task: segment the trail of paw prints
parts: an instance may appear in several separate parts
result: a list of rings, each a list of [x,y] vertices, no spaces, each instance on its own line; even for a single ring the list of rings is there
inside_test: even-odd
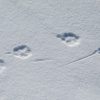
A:
[[[74,47],[79,45],[80,44],[80,40],[81,40],[79,36],[73,33],[69,32],[64,32],[66,33],[58,34],[57,33],[56,37],[61,39],[61,42],[65,44],[66,46],[70,47]]]

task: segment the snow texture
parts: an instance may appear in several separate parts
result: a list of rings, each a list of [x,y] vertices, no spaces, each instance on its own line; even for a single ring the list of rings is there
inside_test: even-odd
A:
[[[100,100],[100,41],[100,0],[0,0],[0,100]]]

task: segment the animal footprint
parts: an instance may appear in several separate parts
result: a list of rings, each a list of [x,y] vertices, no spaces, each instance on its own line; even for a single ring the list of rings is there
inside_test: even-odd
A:
[[[56,37],[61,39],[64,44],[69,47],[73,47],[79,45],[80,43],[80,37],[70,32],[66,33],[58,34],[57,35]]]
[[[22,59],[26,59],[32,56],[32,53],[30,48],[26,45],[20,45],[13,48],[13,55],[18,58]]]

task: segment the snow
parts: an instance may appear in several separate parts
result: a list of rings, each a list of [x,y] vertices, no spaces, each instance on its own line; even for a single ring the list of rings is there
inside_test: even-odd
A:
[[[0,49],[0,100],[99,100],[100,98],[100,54],[99,56],[100,50],[100,27],[99,29],[100,23],[100,5],[99,7],[100,1],[98,0],[40,0],[0,0],[0,44],[1,42]],[[59,39],[56,34],[67,33],[71,32],[77,36],[79,36],[79,40],[77,45],[70,46],[66,45],[66,41],[63,41],[61,37]],[[67,38],[72,40],[77,38]],[[25,48],[19,48],[24,45]],[[14,48],[18,48],[16,52]],[[72,42],[75,43],[76,41]]]

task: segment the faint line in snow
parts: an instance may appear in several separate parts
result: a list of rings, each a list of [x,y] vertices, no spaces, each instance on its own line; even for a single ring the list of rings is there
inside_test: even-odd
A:
[[[96,49],[98,50],[93,50],[95,51],[91,53],[86,56],[79,58],[66,64],[63,65],[69,65],[80,61],[83,60],[87,59],[87,58],[92,56],[93,55],[97,53],[100,53],[100,48]]]
[[[33,61],[35,62],[43,62],[48,61],[52,61],[52,59],[46,58],[38,58]]]

